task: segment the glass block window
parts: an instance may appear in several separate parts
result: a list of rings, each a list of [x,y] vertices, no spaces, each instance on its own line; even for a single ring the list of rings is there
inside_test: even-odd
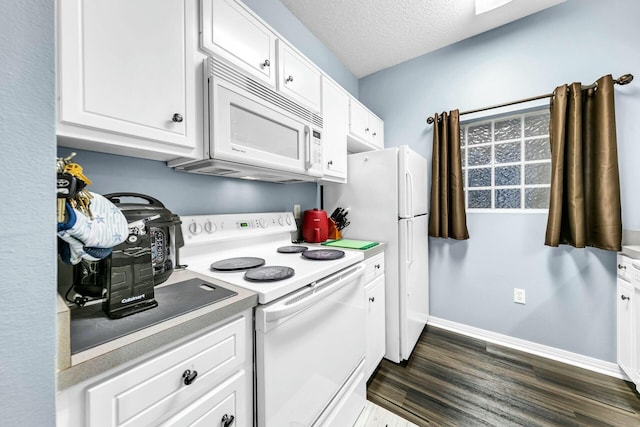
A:
[[[461,124],[462,167],[464,180],[467,209],[472,212],[489,210],[506,212],[548,210],[551,173],[551,156],[549,144],[549,111],[547,107],[532,111],[528,111],[504,117],[477,120]]]

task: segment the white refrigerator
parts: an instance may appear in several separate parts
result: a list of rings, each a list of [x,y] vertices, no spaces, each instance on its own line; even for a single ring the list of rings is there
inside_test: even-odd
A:
[[[348,155],[348,175],[346,184],[326,184],[323,189],[323,207],[329,214],[338,206],[347,209],[350,225],[343,230],[343,238],[379,241],[385,243],[386,350],[385,358],[397,363],[408,359],[427,321],[429,314],[428,253],[428,202],[427,198],[428,180],[426,159],[405,145],[397,147]]]

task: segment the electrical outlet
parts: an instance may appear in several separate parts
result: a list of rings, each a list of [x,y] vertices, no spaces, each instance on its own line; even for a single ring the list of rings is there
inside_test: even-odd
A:
[[[301,208],[299,204],[295,204],[294,207],[293,212],[295,220],[300,218],[300,212]]]
[[[526,302],[526,297],[525,290],[523,289],[514,288],[514,303],[525,304]]]

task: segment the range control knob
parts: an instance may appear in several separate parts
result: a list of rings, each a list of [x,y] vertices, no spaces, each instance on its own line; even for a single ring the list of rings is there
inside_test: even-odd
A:
[[[192,235],[196,235],[200,233],[202,230],[202,226],[199,224],[195,222],[193,222],[188,226],[189,230]]]
[[[266,228],[267,226],[267,222],[264,218],[260,218],[258,222],[260,227],[262,228]]]
[[[286,221],[287,225],[291,225],[292,224],[292,220],[290,216],[286,216]]]
[[[282,226],[284,226],[284,220],[282,216],[281,215],[278,219],[278,223]]]
[[[204,225],[204,230],[208,233],[213,233],[217,230],[217,226],[213,223],[211,221],[207,221]]]

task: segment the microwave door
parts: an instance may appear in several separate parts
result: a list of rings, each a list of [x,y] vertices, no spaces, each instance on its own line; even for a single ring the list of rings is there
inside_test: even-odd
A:
[[[211,129],[210,149],[212,158],[302,174],[306,173],[307,156],[306,152],[310,139],[308,126],[278,110],[276,106],[257,100],[254,95],[247,93],[238,88],[227,87],[224,81],[213,85],[213,104],[210,111]]]

